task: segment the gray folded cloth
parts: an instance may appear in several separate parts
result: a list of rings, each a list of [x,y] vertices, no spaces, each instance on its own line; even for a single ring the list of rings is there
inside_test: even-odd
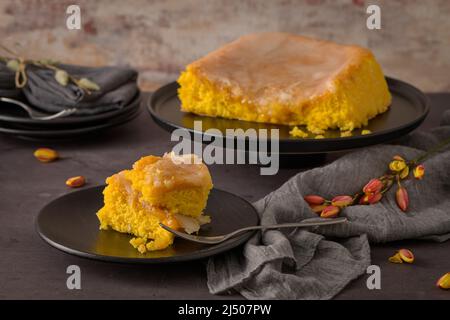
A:
[[[70,82],[67,86],[62,86],[54,79],[54,71],[34,66],[35,65],[27,65],[26,70],[28,80],[23,90],[26,97],[30,104],[48,112],[54,113],[69,108],[76,107],[79,115],[100,113],[111,110],[120,109],[127,105],[138,92],[137,81],[137,72],[132,69],[124,67],[107,67],[95,68],[61,64],[57,66],[66,71],[71,75],[79,79],[84,77],[96,83],[101,89],[97,91],[93,91],[89,94]]]
[[[315,232],[303,229],[291,231],[281,230],[272,230],[256,234],[242,248],[211,258],[207,265],[208,286],[211,293],[220,294],[235,290],[248,299],[331,299],[351,281],[364,273],[370,264],[370,249],[369,242],[378,243],[404,239],[428,239],[436,241],[444,241],[450,238],[450,147],[425,160],[426,175],[420,182],[412,178],[403,182],[408,191],[411,205],[406,213],[400,211],[395,202],[395,187],[390,189],[380,203],[364,206],[358,205],[345,208],[340,215],[348,218],[349,223],[322,227]],[[443,115],[443,125],[428,132],[417,132],[402,139],[398,145],[379,145],[348,154],[326,166],[299,173],[279,188],[254,204],[261,218],[261,225],[299,221],[318,216],[310,210],[302,196],[315,193],[329,199],[336,195],[355,194],[372,178],[383,175],[392,156],[397,154],[411,160],[450,136],[450,110]]]
[[[20,90],[15,87],[15,72],[14,72],[7,67],[6,66],[4,62],[0,61],[0,97],[16,98],[20,96]]]

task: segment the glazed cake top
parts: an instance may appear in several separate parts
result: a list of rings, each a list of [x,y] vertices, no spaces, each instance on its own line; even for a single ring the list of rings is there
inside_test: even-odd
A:
[[[148,163],[143,169],[146,175],[146,183],[151,184],[155,190],[162,190],[166,192],[173,189],[195,187],[206,187],[210,188],[212,185],[212,180],[208,169],[196,155],[192,154],[181,156],[177,156],[173,152],[165,154],[163,157],[154,157],[154,163]]]
[[[275,100],[281,103],[297,103],[314,97],[328,91],[333,91],[334,81],[341,71],[353,64],[358,64],[362,58],[372,54],[368,50],[357,46],[343,45],[332,42],[284,33],[259,33],[243,36],[198,60],[189,65],[193,70],[216,85],[230,87],[232,95],[237,97],[264,105]]]

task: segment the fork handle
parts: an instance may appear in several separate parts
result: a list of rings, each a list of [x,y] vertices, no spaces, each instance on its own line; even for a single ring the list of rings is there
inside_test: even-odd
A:
[[[19,106],[25,110],[25,111],[31,115],[32,111],[30,107],[24,103],[18,100],[6,97],[0,97],[0,101],[10,103]]]
[[[277,229],[282,228],[292,228],[303,227],[318,226],[338,224],[343,223],[349,221],[344,217],[338,217],[340,218],[328,219],[323,219],[319,221],[313,220],[306,222],[289,223],[269,225],[262,225],[245,227],[237,230],[227,235],[227,238],[231,238],[240,233],[248,231],[257,230]]]
[[[54,114],[49,115],[39,111],[37,111],[32,108],[26,104],[18,100],[10,98],[4,97],[0,97],[0,101],[5,102],[16,105],[20,107],[27,112],[30,118],[36,120],[51,120],[62,117],[68,116],[76,112],[77,110],[78,109],[74,108],[65,109]]]

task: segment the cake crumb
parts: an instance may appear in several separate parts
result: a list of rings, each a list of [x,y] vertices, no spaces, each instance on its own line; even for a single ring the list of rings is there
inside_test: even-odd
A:
[[[367,135],[372,133],[372,131],[367,129],[365,129],[361,131],[362,136],[363,135]]]
[[[308,137],[308,133],[305,132],[296,126],[290,131],[289,130],[289,134],[293,136],[293,137],[304,138]]]
[[[142,244],[136,249],[142,254],[144,254],[147,250],[146,245]]]
[[[147,251],[146,246],[147,239],[139,237],[135,237],[130,240],[129,243],[142,254],[146,252]]]
[[[323,129],[318,128],[314,127],[308,127],[308,131],[309,131],[314,134],[319,135],[321,135],[325,133],[325,130]]]
[[[353,131],[343,131],[340,133],[340,137],[351,137],[353,135],[352,132]]]
[[[324,135],[317,135],[316,134],[315,139],[324,139],[325,138]]]

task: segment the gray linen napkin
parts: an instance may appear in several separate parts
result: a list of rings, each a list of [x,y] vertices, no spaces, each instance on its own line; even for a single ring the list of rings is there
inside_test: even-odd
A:
[[[6,66],[4,62],[0,62],[0,97],[17,98],[20,94],[20,90],[15,87],[15,72],[14,72],[7,67]]]
[[[132,69],[124,67],[107,67],[95,68],[62,64],[58,66],[77,78],[85,77],[94,82],[100,86],[100,90],[93,91],[89,94],[71,83],[64,87],[57,83],[54,77],[54,71],[41,68],[29,64],[26,69],[28,80],[26,86],[22,89],[30,104],[48,112],[58,112],[64,109],[75,107],[77,108],[76,114],[82,115],[87,114],[95,114],[111,110],[123,108],[133,99],[138,91],[137,83],[137,72]]]
[[[354,206],[344,209],[341,216],[346,216],[350,223],[339,225],[325,226],[314,233],[310,230],[300,229],[292,231],[274,230],[256,234],[242,248],[211,258],[207,265],[208,286],[211,293],[218,294],[235,290],[248,299],[331,299],[351,281],[365,272],[370,263],[370,249],[369,242],[378,243],[404,239],[429,239],[437,241],[444,241],[450,238],[450,161],[450,147],[443,152],[438,153],[424,162],[426,169],[425,177],[420,181],[408,180],[404,182],[410,196],[410,206],[406,214],[399,210],[395,202],[395,187],[391,189],[380,203],[368,206]],[[450,136],[450,110],[444,114],[442,126],[428,132],[417,132],[402,139],[399,145],[379,145],[348,154],[326,166],[299,173],[279,188],[254,204],[261,217],[261,224],[292,222],[317,217],[302,198],[306,194],[316,194],[331,198],[337,195],[357,193],[371,178],[383,175],[392,156],[399,154],[410,160]]]

